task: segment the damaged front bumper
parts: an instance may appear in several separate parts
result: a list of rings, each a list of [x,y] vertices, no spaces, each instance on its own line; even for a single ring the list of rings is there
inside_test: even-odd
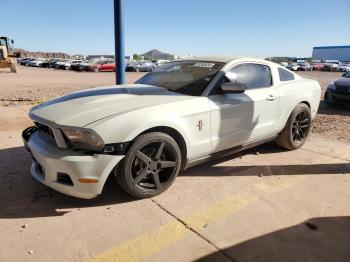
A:
[[[57,147],[46,133],[35,127],[29,127],[22,132],[22,136],[25,146],[31,154],[33,159],[31,169],[31,173],[33,177],[42,183],[62,193],[76,197],[89,199],[97,196],[101,194],[104,185],[109,175],[124,156],[118,155],[110,155],[100,154],[88,155],[68,149],[61,149]]]

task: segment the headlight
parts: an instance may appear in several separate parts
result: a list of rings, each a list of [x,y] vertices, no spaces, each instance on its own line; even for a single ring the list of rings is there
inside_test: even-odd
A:
[[[328,87],[330,89],[335,90],[336,89],[334,83],[335,82],[331,82]]]
[[[65,129],[61,129],[68,140],[69,144],[74,148],[81,149],[85,149],[97,151],[101,151],[104,147],[104,143],[100,136],[93,131],[88,129],[80,128],[69,128]]]

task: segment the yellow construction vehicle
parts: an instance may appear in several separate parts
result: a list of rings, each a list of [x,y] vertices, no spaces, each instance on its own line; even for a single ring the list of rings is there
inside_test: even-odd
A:
[[[0,36],[0,68],[10,68],[11,72],[17,73],[17,65],[15,57],[13,54],[13,50],[12,46],[14,42],[14,41],[4,36]]]

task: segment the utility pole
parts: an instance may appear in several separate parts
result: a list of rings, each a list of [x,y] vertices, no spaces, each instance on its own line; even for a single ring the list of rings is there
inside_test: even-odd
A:
[[[125,82],[125,62],[124,45],[123,18],[122,1],[124,0],[114,0],[114,21],[115,43],[115,73],[116,83],[117,85],[122,84]]]

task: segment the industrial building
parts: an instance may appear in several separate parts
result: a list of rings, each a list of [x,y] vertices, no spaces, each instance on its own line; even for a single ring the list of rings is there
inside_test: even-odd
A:
[[[346,45],[348,46],[330,46],[314,47],[313,50],[312,56],[312,60],[317,61],[336,60],[336,61],[349,62],[350,60],[350,45]]]

